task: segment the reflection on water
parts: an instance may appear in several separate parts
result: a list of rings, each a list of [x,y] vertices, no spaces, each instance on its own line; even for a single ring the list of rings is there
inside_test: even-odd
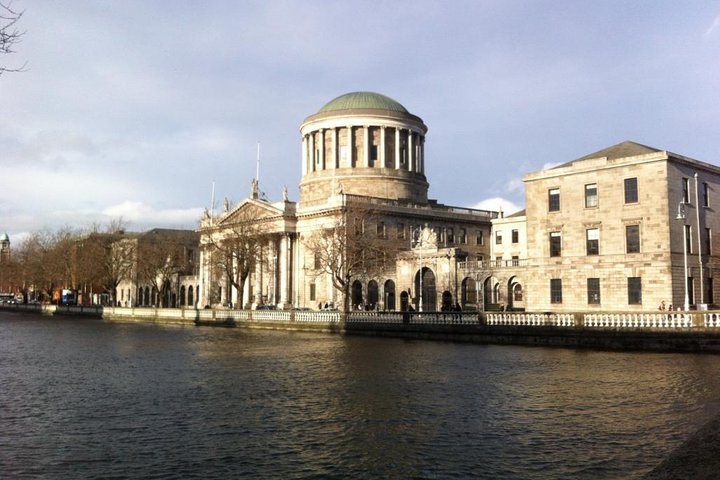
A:
[[[720,410],[720,364],[714,356],[675,354],[599,352],[501,346],[488,346],[298,333],[112,324],[82,319],[45,319],[0,313],[0,472],[8,478],[179,478],[518,478],[636,478],[655,465],[690,433]]]

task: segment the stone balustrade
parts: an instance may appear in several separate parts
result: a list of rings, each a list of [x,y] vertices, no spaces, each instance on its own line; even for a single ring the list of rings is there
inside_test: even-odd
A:
[[[602,312],[590,313],[584,312],[564,313],[542,312],[392,312],[354,311],[346,313],[336,311],[288,310],[171,309],[82,306],[70,306],[6,304],[0,306],[3,310],[17,310],[54,315],[87,315],[108,318],[185,324],[202,323],[263,323],[323,325],[438,325],[479,326],[488,327],[499,326],[626,330],[661,330],[720,329],[720,311],[620,312]]]

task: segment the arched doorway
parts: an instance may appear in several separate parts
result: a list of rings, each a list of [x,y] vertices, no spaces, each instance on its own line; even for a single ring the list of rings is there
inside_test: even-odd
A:
[[[194,306],[194,289],[191,285],[188,289],[188,296],[187,301],[188,306]]]
[[[183,306],[185,305],[186,297],[186,290],[185,286],[181,286],[180,291],[180,305]]]
[[[480,308],[478,300],[479,295],[478,288],[478,284],[473,278],[467,277],[462,280],[461,285],[461,303],[464,309],[467,306],[472,306],[478,309]]]
[[[379,290],[377,282],[374,280],[370,280],[368,284],[368,302],[367,308],[374,311],[377,307],[379,299]]]
[[[418,294],[414,300],[414,306],[417,311],[436,311],[437,307],[436,278],[434,273],[428,267],[424,267],[416,273],[414,282],[415,290]],[[422,300],[422,308],[420,308],[421,298]]]
[[[395,294],[395,283],[391,280],[387,280],[384,285],[384,306],[385,310],[396,310],[395,301],[396,303]]]
[[[401,311],[408,311],[409,303],[409,297],[408,292],[404,291],[403,290],[400,296],[400,307]]]
[[[362,286],[361,282],[356,280],[353,283],[351,287],[351,291],[352,309],[358,309],[358,305],[359,306],[363,305],[362,290]]]
[[[523,311],[525,307],[524,296],[524,289],[522,283],[520,279],[516,277],[511,277],[508,281],[508,307],[514,309],[523,309]]]
[[[499,301],[500,297],[500,285],[497,279],[491,276],[486,279],[483,284],[484,306],[486,310],[500,309]]]

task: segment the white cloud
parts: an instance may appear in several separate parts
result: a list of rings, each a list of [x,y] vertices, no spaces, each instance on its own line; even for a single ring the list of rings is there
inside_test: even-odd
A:
[[[161,226],[171,226],[188,228],[188,226],[197,224],[204,210],[201,207],[181,209],[158,209],[152,206],[136,201],[125,201],[125,202],[105,208],[101,213],[105,216],[111,219],[116,218],[120,218],[133,224]]]
[[[496,211],[502,210],[506,216],[515,213],[523,209],[512,201],[498,197],[488,198],[475,204],[471,208],[483,210]]]
[[[720,15],[714,19],[714,20],[712,24],[706,31],[704,35],[707,37],[711,35],[719,26],[720,28]]]

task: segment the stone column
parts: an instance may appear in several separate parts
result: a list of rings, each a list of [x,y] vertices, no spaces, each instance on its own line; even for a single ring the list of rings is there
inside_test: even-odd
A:
[[[263,265],[262,256],[263,248],[256,259],[254,282],[255,298],[254,302],[256,306],[262,304],[262,295]]]
[[[210,270],[209,262],[206,258],[205,250],[201,246],[200,250],[199,263],[200,266],[198,278],[198,285],[200,294],[197,296],[201,298],[195,298],[196,305],[201,307],[210,303],[207,301],[206,286],[206,275],[208,275]]]
[[[338,156],[338,132],[337,127],[332,129],[332,151],[331,168],[337,168]]]
[[[420,167],[420,173],[424,174],[425,170],[424,157],[424,150],[425,138],[426,137],[422,136],[419,139],[420,145],[419,145]]]
[[[326,168],[325,161],[325,133],[324,129],[320,129],[319,133],[320,135],[320,140],[319,159],[320,169],[323,170]]]
[[[308,146],[307,135],[304,135],[302,139],[302,174],[303,176],[307,174],[308,170]]]
[[[347,126],[347,156],[346,161],[348,167],[352,167],[353,161],[353,141],[352,126]]]
[[[408,130],[408,159],[407,157],[408,163],[408,171],[415,171],[414,158],[413,134],[412,130]]]
[[[397,127],[395,127],[395,168],[399,171],[401,167],[400,148],[400,129]]]
[[[363,126],[364,144],[363,152],[364,156],[364,160],[363,165],[365,167],[369,167],[369,144],[370,146],[369,137],[369,127],[367,126]]]
[[[312,172],[316,171],[316,159],[315,154],[316,156],[315,147],[315,136],[314,132],[309,135],[310,142],[310,160],[311,164],[309,167],[309,171]]]
[[[289,293],[289,285],[291,260],[290,251],[290,237],[288,233],[283,233],[280,242],[279,262],[280,278],[280,292],[278,303],[285,306],[290,304]]]
[[[386,152],[385,153],[386,146],[385,136],[386,132],[386,128],[384,125],[380,127],[380,152],[379,159],[381,166],[381,168],[385,168]]]

